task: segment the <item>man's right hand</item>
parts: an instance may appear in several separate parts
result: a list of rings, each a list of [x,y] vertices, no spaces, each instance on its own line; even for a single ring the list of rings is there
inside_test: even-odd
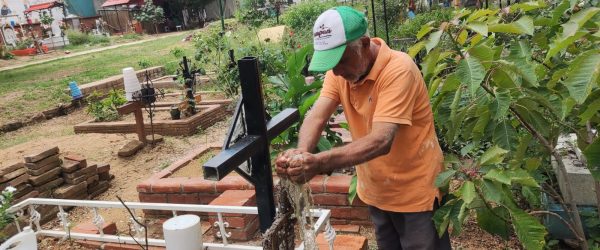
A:
[[[298,149],[289,149],[279,154],[277,158],[275,163],[276,167],[275,169],[278,176],[288,178],[287,168],[293,166],[299,167],[298,164],[302,165],[302,162],[294,158],[294,156],[299,155],[300,155],[304,152]]]

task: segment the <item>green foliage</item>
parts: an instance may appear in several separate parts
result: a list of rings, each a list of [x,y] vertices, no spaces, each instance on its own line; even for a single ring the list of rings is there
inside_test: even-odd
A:
[[[146,1],[140,10],[140,11],[134,14],[134,19],[135,19],[140,22],[145,22],[154,24],[155,28],[155,32],[158,33],[158,29],[156,25],[159,23],[163,22],[165,18],[164,11],[162,7],[154,5],[152,1]]]
[[[54,18],[49,14],[45,11],[43,11],[40,16],[40,23],[46,25],[51,25],[54,20]]]
[[[451,20],[452,16],[452,10],[448,8],[441,8],[443,9],[438,9],[420,13],[416,15],[414,19],[405,21],[400,25],[398,25],[396,30],[389,32],[396,38],[415,38],[420,39],[420,37],[417,37],[423,25],[430,24],[424,27],[437,27],[443,22],[447,22]]]
[[[71,45],[80,45],[85,44],[89,42],[89,35],[86,33],[81,32],[79,31],[71,30],[67,30],[66,32],[68,40]]]
[[[294,147],[297,146],[299,129],[306,114],[318,98],[323,83],[322,79],[318,78],[310,84],[306,84],[305,76],[302,73],[307,64],[306,57],[313,52],[313,48],[311,44],[302,48],[288,55],[285,67],[285,74],[280,74],[269,76],[268,79],[271,84],[268,89],[267,95],[268,97],[267,104],[269,112],[274,115],[286,108],[298,108],[300,115],[299,123],[294,125],[274,139],[270,142],[276,151]],[[325,151],[330,149],[334,146],[341,144],[341,138],[334,132],[332,131],[328,123],[325,128],[325,135],[320,137],[317,147],[317,151]]]
[[[127,101],[122,90],[112,89],[114,90],[109,91],[107,98],[102,98],[100,94],[96,92],[93,93],[86,99],[88,103],[87,112],[93,116],[94,116],[96,121],[110,121],[119,120],[119,114],[116,108],[126,103]]]
[[[176,47],[172,49],[171,48],[170,53],[171,55],[177,58],[181,58],[185,55],[185,51],[182,48]]]
[[[8,50],[6,46],[0,46],[0,59],[6,60],[13,59],[14,57]]]
[[[455,234],[460,233],[464,219],[476,213],[478,224],[482,229],[505,238],[514,232],[525,249],[542,249],[545,245],[546,230],[535,217],[527,213],[524,209],[538,209],[540,193],[553,184],[541,185],[555,177],[550,173],[547,160],[554,151],[554,144],[561,133],[577,133],[579,138],[588,138],[586,124],[596,129],[600,123],[600,94],[598,78],[600,67],[598,28],[599,9],[592,7],[579,10],[569,9],[569,0],[548,8],[543,1],[522,3],[511,6],[509,14],[491,10],[460,10],[455,13],[452,21],[436,25],[432,21],[410,32],[420,39],[409,51],[413,57],[422,50],[426,55],[421,64],[423,74],[429,89],[436,126],[442,146],[460,157],[471,158],[467,164],[450,161],[447,169],[436,178],[436,185],[450,192],[450,200],[435,213],[434,221],[439,231],[451,226]],[[582,148],[588,157],[589,167],[596,179],[599,175],[597,157],[600,153],[598,139]],[[448,183],[460,183],[456,187],[448,189]]]
[[[137,63],[140,68],[143,69],[150,67],[151,64],[149,60],[143,58],[141,59],[137,62]]]
[[[32,46],[33,44],[33,40],[31,38],[27,38],[16,42],[16,44],[15,49],[18,50],[26,49]]]
[[[16,189],[10,186],[6,188],[0,193],[0,230],[13,221],[13,218],[10,213],[7,212],[8,208],[10,208],[11,203],[13,199],[13,194],[16,190]],[[4,238],[5,236],[0,234],[0,239]]]
[[[296,32],[306,32],[311,33],[312,28],[317,18],[320,14],[328,9],[338,5],[335,1],[303,1],[288,8],[282,16],[281,19],[283,23]]]

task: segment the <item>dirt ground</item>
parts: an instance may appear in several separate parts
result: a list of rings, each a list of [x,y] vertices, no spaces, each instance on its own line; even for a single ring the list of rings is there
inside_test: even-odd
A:
[[[74,125],[92,118],[81,109],[71,114],[50,120],[12,132],[0,135],[0,162],[12,160],[19,160],[29,153],[38,151],[57,145],[62,153],[73,152],[85,156],[89,162],[108,162],[111,166],[111,171],[116,177],[111,183],[109,190],[97,197],[96,200],[106,200],[117,201],[117,195],[126,201],[138,201],[136,185],[167,166],[187,151],[200,145],[222,140],[228,126],[228,121],[223,121],[200,133],[187,137],[174,137],[166,136],[164,142],[153,147],[148,146],[134,156],[127,158],[121,158],[117,156],[117,150],[129,140],[137,138],[135,134],[74,134],[73,129]],[[452,244],[455,249],[520,249],[519,245],[515,238],[507,243],[482,231],[471,220],[464,228],[463,234],[458,237],[452,237]],[[125,210],[117,209],[99,209],[100,213],[106,221],[116,221],[119,234],[128,235],[129,216]],[[72,241],[60,241],[56,239],[47,238],[42,240],[40,249],[86,249]],[[82,222],[91,221],[93,213],[90,209],[76,208],[70,211],[70,219],[73,225]],[[361,234],[369,238],[370,249],[376,249],[376,243],[372,227],[361,227]],[[46,224],[44,228],[62,228],[56,220]],[[161,235],[155,229],[151,235]],[[156,219],[151,223],[160,224]],[[141,211],[137,211],[137,215],[142,215]]]

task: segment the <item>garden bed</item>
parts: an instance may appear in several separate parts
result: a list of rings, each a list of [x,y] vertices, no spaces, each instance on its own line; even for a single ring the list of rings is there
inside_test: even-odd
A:
[[[167,103],[160,106],[157,103],[157,114],[154,120],[152,129],[149,118],[144,119],[144,126],[145,132],[149,134],[152,130],[155,134],[176,136],[183,135],[187,136],[195,134],[199,128],[203,130],[228,117],[227,107],[232,100],[214,100],[212,101],[202,102],[197,107],[198,113],[192,116],[178,120],[170,120],[168,113],[168,109],[173,104]],[[90,120],[74,126],[75,133],[136,133],[135,128],[136,124],[134,120],[128,118],[128,120],[111,122],[97,122]]]

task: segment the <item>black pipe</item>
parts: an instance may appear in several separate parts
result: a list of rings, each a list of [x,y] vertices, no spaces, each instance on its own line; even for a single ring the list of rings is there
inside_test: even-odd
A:
[[[375,11],[374,6],[375,8],[374,1],[375,0],[371,0],[372,15],[373,25],[374,34],[375,38],[377,36],[376,19],[375,15]]]
[[[383,0],[383,5],[384,13],[383,11],[384,16],[384,20],[385,26],[384,24],[386,36],[386,42],[389,46],[390,42],[389,39],[388,24],[387,13],[386,0]]]

